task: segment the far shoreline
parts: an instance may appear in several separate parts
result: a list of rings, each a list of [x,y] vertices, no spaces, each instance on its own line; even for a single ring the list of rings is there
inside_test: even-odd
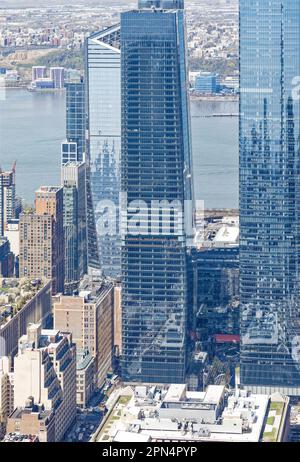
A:
[[[239,95],[218,95],[220,94],[212,95],[196,95],[190,92],[189,96],[190,100],[195,102],[199,101],[199,102],[203,101],[212,102],[238,102],[239,100]],[[7,85],[1,86],[0,84],[0,91],[1,89],[8,90],[25,90],[29,91],[27,83],[26,84],[22,84],[14,86],[5,86]],[[51,93],[62,92],[66,89],[62,88],[64,89],[51,90],[31,91],[33,93],[41,93],[39,94],[47,93]]]

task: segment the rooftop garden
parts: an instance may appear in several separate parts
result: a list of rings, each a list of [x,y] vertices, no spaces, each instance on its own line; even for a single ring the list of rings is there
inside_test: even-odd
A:
[[[2,278],[0,281],[0,325],[4,325],[10,319],[14,316],[25,306],[28,301],[32,299],[37,292],[44,286],[43,281],[36,279],[37,280],[21,279],[19,280],[14,278],[10,279],[6,279]]]
[[[285,403],[283,402],[277,402],[275,401],[270,403],[269,411],[263,436],[263,442],[275,442],[277,441],[281,423],[281,417],[284,411]]]
[[[123,413],[124,408],[125,408],[132,398],[132,396],[128,395],[121,395],[112,409],[107,416],[103,426],[100,432],[98,441],[107,441],[111,438],[110,433],[113,426],[120,420]]]
[[[271,402],[270,409],[270,411],[276,411],[277,416],[278,415],[281,415],[283,411],[284,407],[284,403],[282,402]]]

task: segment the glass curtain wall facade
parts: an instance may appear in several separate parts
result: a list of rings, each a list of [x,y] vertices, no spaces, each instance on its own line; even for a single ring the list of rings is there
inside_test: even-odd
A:
[[[280,391],[292,395],[300,395],[299,343],[300,323],[299,298],[299,154],[300,117],[299,104],[300,58],[300,3],[292,0],[240,0],[240,219],[241,232],[240,247],[240,280],[242,348],[241,353],[241,384],[260,392]]]
[[[87,267],[86,212],[86,171],[84,163],[76,163],[72,162],[65,164],[62,168],[62,182],[64,194],[64,228],[65,250],[65,294],[72,295],[74,291],[78,289],[80,281],[87,272]]]
[[[92,35],[87,39],[86,58],[87,93],[88,120],[89,156],[91,180],[91,191],[98,242],[100,264],[101,270],[105,276],[118,278],[121,273],[121,256],[120,248],[121,244],[119,226],[120,161],[121,139],[121,91],[120,68],[120,42],[119,38],[120,26],[116,25],[104,31]]]
[[[74,164],[85,162],[85,193],[83,197],[85,198],[85,217],[84,222],[86,226],[81,223],[80,242],[86,242],[83,246],[87,252],[87,263],[89,272],[100,272],[99,260],[94,213],[93,200],[92,201],[90,166],[86,153],[86,149],[87,145],[86,140],[87,120],[86,109],[86,85],[83,77],[76,71],[69,78],[66,83],[66,139],[61,146],[61,161],[62,167],[70,162]],[[68,194],[68,202],[70,202],[72,194],[69,189]],[[70,282],[74,279],[69,272]],[[83,228],[85,231],[85,236],[83,236]],[[69,269],[73,266],[69,264]],[[80,218],[83,219],[82,213]],[[68,286],[72,286],[71,282]],[[81,274],[81,269],[78,273]]]
[[[122,374],[124,380],[163,383],[181,383],[185,381],[186,365],[187,281],[186,237],[183,223],[185,210],[184,202],[190,195],[190,157],[189,111],[187,97],[185,30],[184,12],[179,10],[161,11],[139,10],[121,14],[122,149],[122,190],[127,197],[122,204],[122,336]],[[160,202],[182,204],[181,214],[175,205],[168,226],[158,204]],[[137,229],[133,224],[137,218],[136,211],[139,217]]]
[[[66,131],[67,141],[72,143],[72,142],[77,144],[77,157],[76,161],[83,162],[84,158],[85,148],[86,126],[85,94],[85,87],[83,77],[79,77],[71,79],[66,83],[66,109],[67,113],[66,122]]]
[[[15,163],[11,171],[7,172],[2,171],[0,166],[0,237],[5,235],[6,228],[8,221],[16,217],[16,169]]]

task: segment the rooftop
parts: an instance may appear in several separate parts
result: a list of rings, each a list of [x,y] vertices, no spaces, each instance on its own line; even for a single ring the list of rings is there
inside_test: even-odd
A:
[[[51,410],[46,410],[42,407],[37,405],[33,405],[32,407],[24,408],[16,408],[12,414],[11,413],[10,419],[17,419],[17,420],[21,419],[25,415],[31,415],[29,414],[36,415],[39,421],[40,420],[47,420],[52,415],[53,411]]]
[[[186,387],[183,383],[182,385],[176,384],[177,385],[172,385],[170,386],[164,399],[165,402],[176,402],[180,401],[185,397],[186,393]]]
[[[282,430],[282,423],[284,419],[284,415],[286,414],[286,398],[279,393],[271,395],[270,403],[267,417],[266,424],[263,435],[263,442],[276,442],[280,441],[280,434]]]
[[[61,188],[62,187],[56,186],[41,186],[40,188],[36,190],[36,193],[57,193]]]
[[[37,293],[50,281],[39,279],[28,279],[24,278],[20,279],[14,278],[0,278],[0,328],[3,328],[6,323],[9,322]]]
[[[238,442],[258,442],[268,430],[266,420],[269,410],[275,406],[272,396],[266,395],[254,395],[244,390],[239,390],[227,392],[223,386],[209,386],[206,392],[188,392],[185,385],[170,385],[168,389],[155,386],[127,387],[120,390],[116,390],[107,403],[108,412],[91,441],[104,442],[121,441],[152,441],[187,441]],[[280,440],[286,418],[282,412],[289,398],[283,397],[280,410],[281,415],[275,440]],[[203,405],[190,408],[185,406],[178,406],[178,402],[185,403],[203,403]],[[203,406],[213,403],[217,404],[218,412],[214,413],[212,408]]]
[[[234,225],[223,225],[219,230],[216,235],[214,239],[214,243],[217,244],[229,244],[236,245],[238,244],[239,234],[239,230],[238,226]]]
[[[87,368],[92,361],[93,363],[93,357],[89,352],[85,352],[82,350],[77,349],[77,364],[76,366],[78,371],[83,370]]]
[[[239,217],[234,215],[227,214],[221,211],[220,212],[216,211],[215,214],[206,214],[204,217],[198,214],[196,227],[197,229],[197,245],[199,248],[239,247]]]
[[[147,442],[151,441],[151,437],[148,435],[134,433],[123,431],[118,431],[115,436],[114,438],[114,442],[124,442],[128,443],[133,442]]]
[[[27,334],[22,336],[19,340],[19,354],[26,350],[41,349],[46,350],[49,352],[56,350],[59,345],[60,345],[64,338],[69,336],[71,334],[65,333],[61,333],[60,331],[53,329],[42,329],[42,324],[29,324],[27,327]]]
[[[102,297],[111,289],[113,285],[109,282],[100,277],[85,276],[81,281],[78,293],[79,297],[84,298],[86,303],[92,303],[98,301],[100,297]]]
[[[219,404],[224,394],[224,386],[220,385],[210,385],[207,390],[206,394],[203,400],[204,403],[208,403]]]
[[[3,442],[10,443],[19,443],[17,442],[24,443],[32,443],[37,442],[39,441],[37,436],[35,435],[25,435],[18,433],[8,433],[5,437],[3,441]]]

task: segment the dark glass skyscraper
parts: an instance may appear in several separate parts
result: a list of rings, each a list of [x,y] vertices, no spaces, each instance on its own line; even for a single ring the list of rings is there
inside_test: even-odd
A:
[[[299,340],[300,326],[299,295],[299,179],[300,115],[299,94],[300,58],[300,3],[292,0],[260,0],[254,1],[240,0],[240,222],[241,229],[240,252],[240,292],[242,308],[241,319],[242,346],[241,355],[241,383],[257,391],[268,392],[274,390],[296,395],[300,394]]]
[[[183,10],[164,10],[146,9],[122,13],[121,18],[121,83],[122,105],[122,138],[121,175],[122,191],[126,194],[122,208],[122,281],[123,354],[122,371],[124,380],[163,383],[184,382],[186,369],[187,276],[186,237],[184,218],[187,213],[185,199],[191,199],[191,162],[186,64],[185,19]],[[174,206],[168,220],[164,214],[171,202]]]

